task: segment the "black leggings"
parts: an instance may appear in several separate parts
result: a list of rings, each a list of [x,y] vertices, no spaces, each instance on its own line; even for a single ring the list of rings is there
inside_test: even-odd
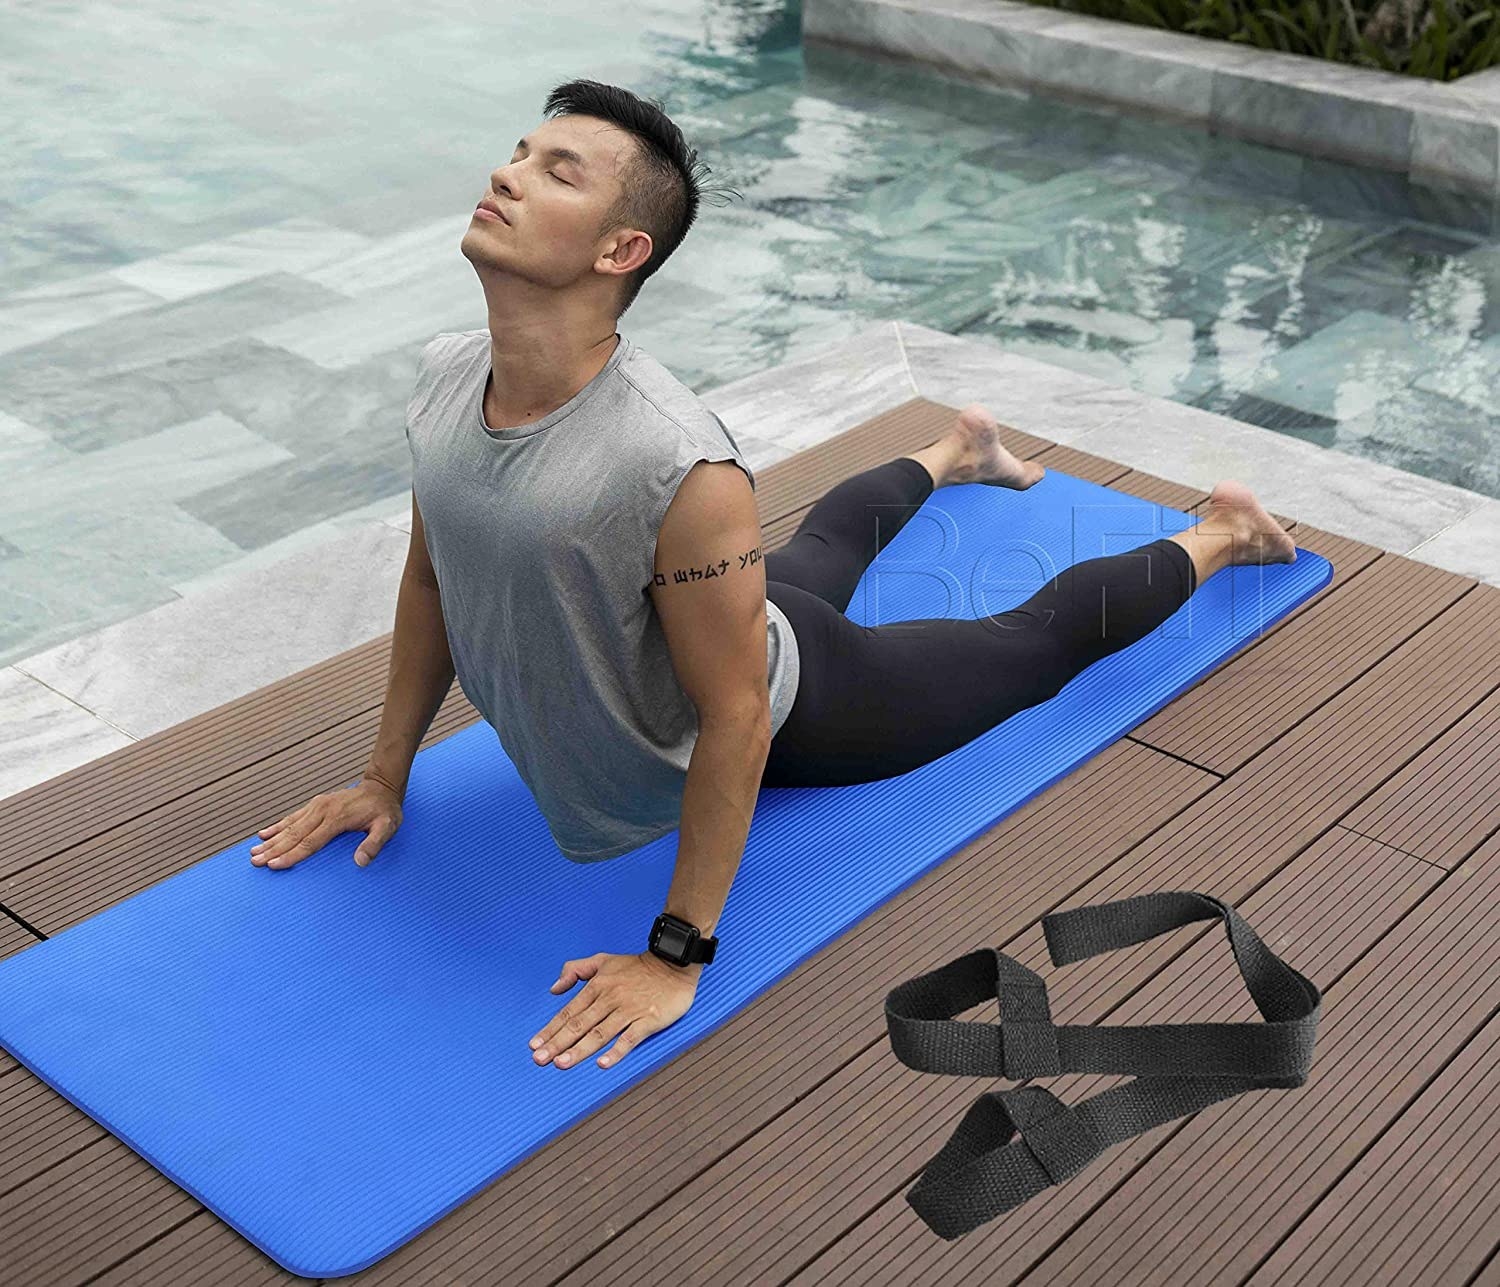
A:
[[[863,627],[843,614],[867,566],[933,492],[933,478],[919,461],[903,456],[837,483],[813,506],[788,544],[764,556],[768,595],[785,613],[795,630],[801,673],[793,707],[771,743],[762,786],[832,786],[877,780],[907,772],[966,744],[1010,716],[1054,696],[1069,680],[1094,662],[1144,637],[1178,610],[1197,586],[1192,558],[1180,544],[1165,537],[1120,554],[1086,560],[1066,568],[1017,608],[968,620],[930,618]]]

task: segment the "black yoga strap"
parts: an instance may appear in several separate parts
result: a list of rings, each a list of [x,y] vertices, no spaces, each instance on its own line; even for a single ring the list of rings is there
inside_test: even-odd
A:
[[[1042,977],[996,949],[980,949],[895,987],[887,996],[885,1010],[892,1049],[905,1065],[926,1072],[1025,1079],[1074,1072],[1137,1074],[1137,1078],[1070,1107],[1039,1086],[986,1092],[973,1104],[953,1135],[905,1196],[933,1232],[952,1240],[1077,1174],[1114,1144],[1247,1090],[1301,1087],[1310,1069],[1321,1002],[1320,989],[1270,951],[1230,904],[1195,891],[1167,891],[1047,914],[1041,922],[1053,965],[1062,965],[1142,942],[1194,921],[1222,917],[1237,964],[1265,1022],[1124,1026],[1054,1025]],[[953,1021],[952,1016],[993,997],[999,1000],[1000,1024]]]

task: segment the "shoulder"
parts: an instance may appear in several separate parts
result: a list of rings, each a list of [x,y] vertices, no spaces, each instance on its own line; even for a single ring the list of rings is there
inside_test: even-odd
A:
[[[419,375],[429,372],[439,372],[455,362],[471,354],[488,340],[488,331],[482,328],[477,330],[439,333],[426,343],[420,352],[418,361]]]
[[[488,330],[476,331],[439,333],[424,345],[418,355],[416,374],[407,407],[408,437],[413,421],[419,419],[435,405],[446,374],[456,371],[475,359],[481,351],[488,351],[480,337],[488,338]]]
[[[628,362],[620,367],[619,374],[639,404],[640,418],[654,423],[671,455],[673,481],[678,483],[699,460],[719,461],[733,460],[747,477],[753,490],[756,479],[737,443],[720,417],[709,408],[698,395],[647,353],[635,346]]]

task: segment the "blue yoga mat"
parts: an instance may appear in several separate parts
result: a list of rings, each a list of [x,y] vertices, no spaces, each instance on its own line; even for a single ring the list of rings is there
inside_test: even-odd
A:
[[[549,991],[565,960],[597,952],[638,953],[671,883],[677,832],[613,860],[580,866],[564,859],[491,728],[480,722],[419,753],[411,776],[403,826],[368,869],[354,866],[355,832],[283,872],[251,865],[248,849],[270,817],[245,817],[246,839],[0,963],[0,1046],[279,1263],[297,1275],[337,1278],[378,1261],[618,1094],[672,1060],[935,865],[1149,716],[1332,579],[1329,561],[1302,549],[1295,563],[1224,569],[1154,633],[1089,668],[1058,693],[936,761],[896,778],[848,787],[764,789],[718,932],[719,957],[704,969],[692,1009],[607,1069],[593,1056],[568,1069],[534,1064],[527,1043],[583,985],[561,995]],[[1055,471],[1025,493],[968,483],[935,493],[865,573],[848,615],[865,625],[929,616],[973,617],[1020,603],[1064,565],[1133,548],[1189,525],[1189,516]]]

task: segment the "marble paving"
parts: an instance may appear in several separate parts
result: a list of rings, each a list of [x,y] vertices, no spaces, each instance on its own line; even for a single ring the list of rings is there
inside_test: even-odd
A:
[[[712,166],[711,192],[686,240],[619,325],[722,415],[758,469],[919,393],[957,405],[980,400],[1017,427],[1205,488],[1223,474],[1244,478],[1281,512],[1500,584],[1500,467],[1491,394],[1500,370],[1500,250],[1490,208],[1357,166],[809,44],[774,10],[747,16],[703,45],[703,0],[656,0],[647,19],[602,18],[584,32],[564,15],[415,15],[397,6],[247,7],[233,36],[197,1],[101,7],[70,0],[7,16],[0,152],[13,177],[0,213],[0,798],[390,630],[409,528],[410,466],[402,424],[418,351],[434,333],[484,325],[482,294],[458,243],[498,154],[536,118],[559,57],[664,102]],[[524,37],[538,58],[495,84],[493,47]],[[1464,92],[1500,103],[1497,78],[1481,73]],[[316,52],[337,35],[339,59]]]
[[[884,321],[833,345],[805,351],[784,364],[705,392],[704,401],[725,420],[756,469],[838,433],[916,394],[957,405],[979,400],[1016,427],[1205,489],[1226,475],[1248,482],[1267,505],[1289,516],[1500,585],[1500,501],[1042,362],[983,339],[963,339],[912,323]],[[0,672],[0,794],[9,794],[274,681],[389,630],[410,531],[409,500],[397,497],[342,515],[263,553],[253,568],[183,582],[184,597],[30,657]]]

